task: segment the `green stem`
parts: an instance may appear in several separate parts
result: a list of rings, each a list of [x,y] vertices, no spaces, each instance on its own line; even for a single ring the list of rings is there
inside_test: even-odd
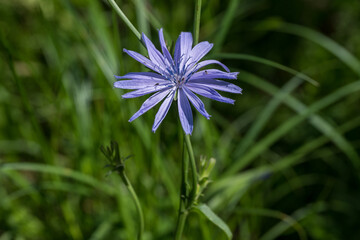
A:
[[[188,176],[187,172],[188,166],[188,162],[184,152],[184,148],[183,147],[182,166],[182,176],[180,196],[180,203],[177,224],[176,229],[175,240],[181,240],[183,230],[188,213],[189,210],[193,205],[196,198],[197,186],[198,180],[196,164],[194,155],[190,139],[190,135],[185,135],[185,142],[187,151],[191,162],[190,166],[192,173],[192,184],[191,191],[188,197],[187,192],[187,180]]]
[[[198,43],[199,37],[200,21],[201,11],[201,7],[202,1],[200,0],[196,0],[195,8],[194,19],[195,17],[194,26],[194,44],[196,45]]]
[[[180,195],[179,202],[180,200],[179,206],[177,223],[176,228],[175,240],[179,240],[181,239],[183,230],[187,215],[185,207],[188,194],[188,189],[187,191],[188,186],[187,181],[188,176],[187,172],[188,166],[188,159],[185,154],[185,145],[183,144],[182,156],[181,173],[181,178]]]
[[[111,6],[119,16],[130,29],[136,36],[140,41],[141,39],[141,35],[130,21],[122,11],[119,7],[114,0],[108,0],[108,1]]]
[[[187,210],[181,210],[179,213],[177,225],[176,231],[175,240],[181,240],[182,235],[184,227],[188,212]]]
[[[197,173],[197,169],[194,155],[193,150],[190,139],[190,135],[185,135],[185,141],[186,145],[190,160],[190,166],[192,174],[192,186],[191,191],[189,197],[188,206],[186,207],[191,207],[196,196],[198,179]]]
[[[130,194],[134,201],[139,217],[139,222],[140,226],[139,227],[138,238],[136,239],[140,240],[142,239],[142,235],[144,230],[144,218],[141,206],[138,198],[136,193],[131,184],[125,173],[125,171],[119,171],[119,173],[125,184]]]

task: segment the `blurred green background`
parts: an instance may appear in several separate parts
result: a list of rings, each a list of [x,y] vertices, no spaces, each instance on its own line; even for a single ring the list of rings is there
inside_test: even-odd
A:
[[[142,66],[121,51],[125,48],[145,53],[141,44],[104,0],[0,0],[0,68],[1,73],[0,98],[0,240],[15,239],[135,239],[138,225],[136,211],[129,195],[120,178],[114,174],[107,176],[106,162],[99,149],[100,145],[109,143],[112,138],[119,143],[122,156],[133,155],[126,162],[126,171],[138,194],[145,214],[145,239],[172,239],[175,228],[180,180],[181,130],[178,123],[177,109],[174,105],[155,135],[151,130],[156,108],[132,123],[127,121],[146,98],[122,100],[123,90],[113,88],[114,74],[121,75],[131,71],[143,71]],[[212,175],[213,180],[202,198],[230,227],[235,239],[248,240],[295,239],[360,239],[360,180],[359,176],[360,162],[360,62],[360,1],[356,0],[215,0],[209,1],[203,0],[200,33],[200,39],[216,44],[209,57],[221,60],[233,71],[241,71],[236,84],[244,89],[242,96],[227,95],[237,100],[234,106],[205,100],[208,112],[213,116],[209,121],[196,112],[192,139],[197,159],[201,156],[216,157],[217,163]],[[163,27],[169,46],[176,39],[181,31],[192,31],[194,1],[135,0],[116,2],[140,31],[146,33],[158,45],[157,29]],[[184,231],[184,239],[225,239],[225,235],[204,218],[191,213]],[[284,64],[318,81],[319,87],[304,81],[303,75],[294,75],[282,70]]]

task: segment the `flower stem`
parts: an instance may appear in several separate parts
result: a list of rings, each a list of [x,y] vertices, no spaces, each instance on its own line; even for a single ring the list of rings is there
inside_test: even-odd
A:
[[[190,160],[190,166],[192,173],[192,185],[190,194],[188,196],[188,176],[187,172],[188,166],[188,160],[185,154],[185,148],[183,148],[182,165],[182,176],[180,196],[180,203],[177,223],[176,230],[175,240],[181,240],[182,234],[186,219],[190,209],[193,205],[196,198],[197,187],[198,177],[195,159],[190,139],[190,135],[185,135],[185,143],[186,147]]]
[[[182,212],[179,212],[178,220],[177,225],[175,240],[181,240],[182,235],[184,227],[188,212],[187,210],[183,210],[185,211],[178,209]]]
[[[190,135],[185,135],[185,141],[186,145],[190,160],[190,166],[192,174],[192,186],[191,191],[189,197],[188,206],[186,207],[190,207],[193,203],[194,200],[196,196],[198,179],[197,173],[197,169],[194,155],[192,145],[190,139]]]
[[[188,193],[188,185],[187,180],[188,176],[187,172],[188,166],[188,159],[185,154],[185,144],[183,144],[182,156],[181,173],[181,178],[180,195],[179,202],[180,200],[179,206],[177,223],[176,228],[175,240],[180,240],[182,235],[183,230],[187,215],[185,207]]]
[[[119,16],[130,29],[136,36],[140,41],[141,39],[141,35],[134,26],[131,22],[122,11],[116,3],[115,0],[108,0],[108,1],[111,6]]]
[[[195,6],[194,21],[194,44],[196,45],[198,43],[199,37],[200,22],[201,10],[202,1],[200,0],[196,0]]]
[[[182,234],[186,219],[190,209],[193,205],[196,198],[197,187],[198,177],[195,159],[190,139],[190,135],[185,135],[185,141],[186,147],[190,160],[190,166],[192,173],[192,185],[190,194],[188,196],[187,190],[188,186],[187,185],[188,176],[187,172],[188,166],[188,161],[186,157],[183,148],[182,165],[182,178],[180,196],[180,203],[177,224],[176,229],[175,240],[181,240]]]
[[[136,207],[139,217],[139,230],[137,239],[140,240],[142,239],[142,235],[144,230],[144,218],[141,206],[138,198],[137,195],[130,182],[126,175],[124,170],[120,171],[119,172],[119,173],[127,188],[130,193],[131,197],[132,197]]]

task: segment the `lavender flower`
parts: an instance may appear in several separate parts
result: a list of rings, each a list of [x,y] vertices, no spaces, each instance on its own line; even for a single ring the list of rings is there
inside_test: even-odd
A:
[[[173,59],[166,46],[162,29],[159,29],[159,37],[162,53],[156,49],[153,43],[142,33],[142,40],[148,51],[149,59],[136,52],[124,49],[125,53],[155,72],[139,72],[129,73],[123,76],[114,76],[118,79],[131,79],[118,81],[114,83],[114,87],[124,89],[137,89],[121,96],[124,98],[133,98],[156,92],[145,101],[137,112],[130,118],[129,122],[134,120],[152,108],[164,99],[156,115],[152,129],[154,133],[165,117],[177,93],[179,117],[183,128],[186,134],[191,134],[193,129],[193,119],[191,107],[188,101],[204,116],[209,120],[210,116],[205,109],[204,104],[196,94],[218,101],[227,103],[234,104],[234,100],[222,96],[215,90],[234,93],[241,94],[242,89],[236,85],[217,79],[236,79],[238,72],[232,72],[223,64],[215,60],[207,60],[199,62],[211,49],[214,46],[207,41],[201,42],[192,48],[193,41],[191,32],[182,32],[176,42],[174,57]],[[226,72],[215,69],[199,70],[210,64],[219,64]]]

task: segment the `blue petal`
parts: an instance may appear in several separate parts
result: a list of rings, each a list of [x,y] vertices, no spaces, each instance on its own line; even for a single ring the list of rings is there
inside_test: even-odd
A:
[[[216,78],[229,79],[237,79],[238,72],[225,72],[215,69],[209,69],[207,70],[203,70],[195,73],[190,77],[189,81],[200,79],[212,79]]]
[[[148,39],[144,33],[142,35],[142,39],[148,51],[149,57],[150,59],[155,65],[159,65],[163,70],[166,69],[166,68],[163,56],[155,47],[153,43]]]
[[[186,84],[186,87],[190,90],[202,96],[218,101],[231,104],[234,104],[235,100],[227,98],[222,96],[215,90],[211,88],[204,86],[194,86],[191,84]]]
[[[168,112],[174,97],[175,91],[174,89],[168,96],[167,96],[162,104],[159,109],[155,117],[155,120],[152,129],[153,132],[155,132],[165,117],[167,113]]]
[[[171,56],[171,55],[166,46],[165,40],[164,39],[163,30],[162,27],[159,31],[159,38],[162,51],[169,64],[174,64],[173,60]]]
[[[189,32],[181,32],[180,37],[180,52],[182,56],[188,55],[190,52],[192,48],[193,41],[192,34]]]
[[[137,79],[135,80],[124,80],[115,82],[114,85],[115,88],[128,89],[138,89],[147,87],[156,86],[160,85],[169,84],[169,82],[164,80],[151,80],[147,79],[145,80],[141,79]]]
[[[192,48],[193,38],[192,39],[192,34],[189,32],[181,32],[181,33],[178,39],[177,40],[175,47],[175,51],[174,56],[175,63],[180,71],[183,69],[188,61],[188,57]]]
[[[211,116],[208,114],[205,108],[204,104],[199,97],[197,97],[194,93],[189,90],[184,86],[182,88],[184,91],[187,97],[195,108],[205,117],[208,119],[210,119]]]
[[[179,88],[178,91],[178,108],[180,120],[182,127],[186,134],[191,134],[193,129],[193,119],[191,107],[187,98],[187,97],[182,88]]]
[[[230,71],[225,65],[220,62],[216,60],[206,60],[204,61],[203,61],[199,63],[196,65],[197,69],[199,69],[210,64],[217,64],[224,68],[227,72],[231,72]]]
[[[156,93],[150,97],[143,103],[141,107],[129,120],[129,122],[133,121],[134,120],[152,108],[156,105],[162,100],[172,91],[174,91],[171,89],[169,90],[163,90]]]
[[[147,87],[130,92],[123,95],[122,94],[122,98],[133,98],[138,97],[151,93],[156,92],[162,90],[168,89],[172,87],[167,84],[165,85],[156,85],[148,87]]]
[[[145,79],[152,80],[167,80],[166,78],[161,75],[157,73],[149,72],[130,72],[123,76],[116,76],[115,74],[115,78],[120,79],[137,79],[142,80],[140,79],[147,80]]]
[[[174,61],[176,66],[179,66],[180,62],[181,54],[181,49],[180,51],[181,46],[180,45],[181,39],[181,35],[180,35],[177,40],[175,45],[174,56]]]
[[[138,53],[130,50],[124,49],[123,50],[124,52],[128,54],[128,55],[136,60],[150,69],[157,72],[161,73],[162,71],[163,70],[158,67],[160,66],[158,66],[151,61],[149,59]]]
[[[191,59],[191,65],[195,64],[202,58],[212,49],[213,45],[206,41],[202,42],[201,42],[198,44],[190,51],[189,56]]]
[[[242,93],[242,89],[236,85],[224,81],[213,79],[199,79],[201,80],[197,80],[189,81],[190,86],[197,87],[205,86],[210,88],[226,92],[228,92],[240,94]]]

